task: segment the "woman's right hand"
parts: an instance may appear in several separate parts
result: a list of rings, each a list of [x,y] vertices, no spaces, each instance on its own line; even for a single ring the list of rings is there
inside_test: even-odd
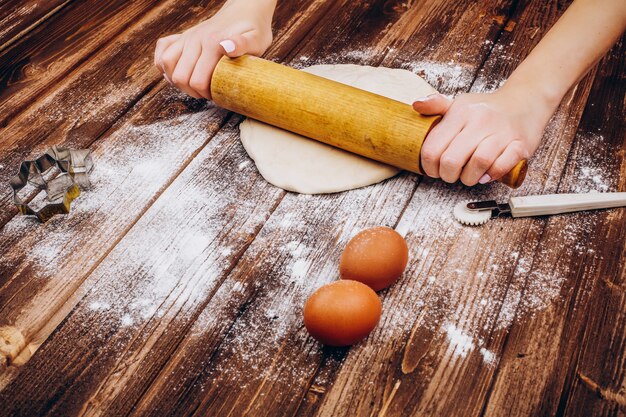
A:
[[[545,126],[556,108],[541,100],[527,86],[517,89],[506,84],[500,90],[489,94],[463,94],[453,100],[439,94],[434,94],[416,101],[412,107],[423,115],[443,115],[442,120],[428,134],[422,146],[420,155],[422,168],[426,175],[452,183],[460,179],[467,186],[486,183],[499,179],[511,170],[523,159],[529,158],[539,146]]]
[[[156,67],[161,71],[168,82],[193,97],[210,99],[210,82],[215,67],[222,56],[237,57],[245,54],[262,55],[270,45],[272,41],[271,23],[275,2],[259,1],[256,8],[246,1],[229,1],[214,16],[183,32],[161,38],[157,41],[154,62]]]

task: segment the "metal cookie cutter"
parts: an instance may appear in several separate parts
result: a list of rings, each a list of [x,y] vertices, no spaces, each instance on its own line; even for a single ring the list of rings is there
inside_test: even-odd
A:
[[[18,174],[10,179],[15,204],[21,214],[36,216],[41,222],[45,222],[56,214],[66,214],[70,212],[71,202],[80,195],[80,189],[86,189],[90,187],[88,175],[93,170],[93,163],[89,150],[72,150],[54,145],[45,154],[34,160],[27,160],[21,163]]]

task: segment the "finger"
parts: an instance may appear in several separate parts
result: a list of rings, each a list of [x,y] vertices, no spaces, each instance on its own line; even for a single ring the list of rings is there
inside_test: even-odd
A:
[[[161,38],[157,41],[155,49],[154,58],[154,63],[157,68],[163,73],[165,71],[162,60],[162,56],[164,51],[177,40],[178,40],[181,34],[176,34]]]
[[[442,180],[451,183],[456,182],[460,177],[465,166],[470,160],[476,149],[485,138],[485,134],[469,126],[465,126],[459,133],[450,143],[441,156],[439,164],[439,175]],[[484,169],[486,170],[489,166]]]
[[[487,180],[480,183],[484,183],[499,179],[501,178],[513,169],[521,160],[526,158],[527,154],[519,141],[514,141],[509,144],[491,166],[485,175],[489,177]]]
[[[465,120],[458,114],[449,113],[443,117],[442,121],[438,124],[430,131],[425,140],[420,151],[420,159],[422,171],[427,175],[434,178],[439,178],[440,166],[440,159],[443,153],[452,141],[459,133],[463,128]]]
[[[185,43],[183,52],[171,76],[172,83],[181,90],[193,97],[200,99],[201,95],[190,87],[189,82],[197,62],[202,52],[202,47],[200,43],[192,41]]]
[[[253,30],[254,31],[249,31],[242,34],[234,34],[223,40],[220,43],[225,55],[233,58],[241,56],[245,54],[262,55],[265,51],[271,42],[271,38],[267,39],[263,38],[259,31]]]
[[[438,93],[435,93],[422,98],[417,99],[412,105],[414,109],[421,114],[426,115],[442,115],[446,113],[449,109],[453,101],[453,100],[445,96]]]
[[[169,83],[173,85],[171,79],[172,75],[181,56],[183,52],[184,42],[180,39],[173,43],[165,49],[161,56],[161,61],[162,67],[164,71],[163,73],[165,78]]]
[[[460,178],[463,183],[468,186],[473,186],[480,182],[485,183],[491,180],[490,176],[484,177],[489,169],[503,152],[507,145],[507,143],[502,136],[494,135],[490,135],[481,141],[476,148],[468,162],[463,169]]]
[[[217,63],[223,54],[219,45],[215,42],[202,44],[202,53],[197,61],[189,82],[190,87],[204,98],[210,99],[210,82],[214,70]]]

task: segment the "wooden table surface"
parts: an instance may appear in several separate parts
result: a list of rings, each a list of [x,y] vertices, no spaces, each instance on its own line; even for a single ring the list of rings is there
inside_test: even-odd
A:
[[[204,101],[190,99],[169,86],[151,65],[155,40],[207,18],[219,7],[219,1],[199,0],[0,0],[0,393],[0,415],[395,416],[626,415],[626,208],[531,219],[498,219],[476,228],[460,226],[450,216],[457,201],[529,194],[626,190],[626,43],[624,37],[566,97],[549,124],[524,186],[513,192],[498,184],[468,188],[405,174],[373,186],[336,195],[308,196],[285,192],[265,183],[239,143],[238,125],[242,118]],[[280,2],[274,20],[275,40],[265,57],[297,68],[318,63],[348,63],[405,68],[419,74],[445,94],[496,90],[567,7],[569,1],[445,0],[285,0]],[[411,256],[405,276],[381,294],[384,315],[375,331],[364,341],[348,349],[324,348],[309,337],[303,325],[301,310],[306,298],[317,288],[338,278],[338,258],[349,237],[375,224],[394,227],[407,238]],[[92,176],[93,188],[77,198],[70,215],[56,217],[44,224],[17,214],[7,182],[22,160],[39,155],[53,144],[92,149],[96,165]]]

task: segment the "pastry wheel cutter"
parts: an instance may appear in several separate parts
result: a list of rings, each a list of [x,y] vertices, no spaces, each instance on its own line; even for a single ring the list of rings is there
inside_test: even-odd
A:
[[[626,206],[626,192],[604,193],[593,192],[578,194],[558,194],[511,197],[507,203],[500,204],[493,200],[474,202],[462,201],[455,206],[453,212],[455,218],[464,225],[478,225],[486,223],[489,219],[507,215],[514,217],[542,216],[598,209],[612,208]]]
[[[21,214],[36,216],[41,222],[45,222],[55,215],[69,213],[71,202],[80,195],[80,189],[86,189],[90,187],[88,175],[93,170],[93,163],[89,150],[73,150],[56,146],[52,146],[46,153],[34,160],[26,160],[21,163],[17,174],[8,181],[13,190],[14,203]],[[45,192],[43,198],[38,198],[41,191]]]

